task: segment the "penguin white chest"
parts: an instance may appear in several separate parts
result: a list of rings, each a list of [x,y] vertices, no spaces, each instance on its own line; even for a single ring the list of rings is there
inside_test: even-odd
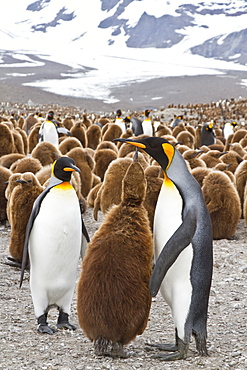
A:
[[[191,244],[182,251],[174,263],[167,272],[160,287],[160,291],[162,295],[171,308],[175,324],[181,335],[183,337],[184,324],[188,313],[191,300],[192,288],[190,277],[190,273],[193,255],[193,252]],[[169,179],[164,182],[164,184],[161,189],[156,208],[154,220],[154,232],[155,254],[155,259],[156,261],[166,243],[182,223],[183,200],[176,186]]]
[[[229,135],[233,134],[234,132],[234,130],[232,126],[228,123],[226,123],[223,130],[224,138],[227,139]]]
[[[73,292],[76,280],[77,268],[80,254],[81,242],[81,217],[78,199],[74,189],[63,190],[58,187],[53,187],[45,197],[41,205],[39,213],[36,218],[30,235],[29,244],[30,268],[30,283],[36,312],[38,317],[44,306],[44,302],[48,305],[56,304],[65,306],[64,298],[66,302],[70,300],[65,298],[67,293],[70,297]],[[39,303],[42,299],[42,304]]]
[[[144,135],[153,136],[153,129],[152,124],[150,119],[145,119],[142,123],[143,133]]]
[[[124,119],[118,118],[115,120],[115,124],[116,124],[122,129],[122,133],[125,133],[126,131],[126,126],[124,121],[122,120]]]
[[[161,189],[158,199],[155,211],[154,222],[155,251],[155,258],[157,259],[158,255],[159,255],[168,239],[170,238],[181,224],[182,222],[182,210],[183,204],[182,199],[176,187],[171,180],[167,179],[164,183]]]
[[[48,121],[44,123],[43,140],[43,141],[48,142],[49,142],[55,146],[58,147],[58,136],[57,131],[55,126],[52,122]]]

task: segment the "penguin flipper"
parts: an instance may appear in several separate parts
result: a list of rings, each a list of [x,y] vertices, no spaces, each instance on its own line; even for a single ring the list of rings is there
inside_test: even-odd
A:
[[[54,185],[52,186],[48,186],[36,199],[33,205],[32,211],[27,224],[23,252],[21,268],[20,286],[19,287],[21,288],[23,280],[25,268],[26,268],[28,252],[28,247],[30,234],[35,220],[39,212],[41,204],[43,200],[46,195]]]
[[[82,234],[81,251],[81,258],[83,259],[87,248],[87,244],[90,242],[90,238],[86,228],[82,217],[81,216],[82,224]]]
[[[158,258],[151,276],[150,283],[150,293],[153,297],[157,295],[158,291],[163,280],[168,270],[173,264],[175,262],[179,255],[191,242],[196,229],[196,220],[195,216],[193,212],[189,210],[185,216],[182,223],[165,245]]]
[[[84,236],[87,242],[89,243],[90,241],[89,235],[86,228],[82,217],[82,233]]]
[[[67,129],[63,127],[56,127],[57,133],[60,134],[66,134],[68,136],[72,136],[71,132]]]

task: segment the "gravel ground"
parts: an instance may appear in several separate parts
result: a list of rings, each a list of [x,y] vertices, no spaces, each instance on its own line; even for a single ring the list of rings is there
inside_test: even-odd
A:
[[[21,289],[19,289],[20,270],[9,266],[5,264],[8,251],[10,229],[2,226],[0,230],[1,276],[1,299],[0,303],[1,321],[0,339],[1,337],[0,369],[29,369],[90,370],[109,369],[113,370],[130,369],[201,369],[206,368],[211,370],[222,369],[235,369],[242,370],[247,368],[246,317],[247,313],[246,284],[247,270],[246,247],[246,228],[244,220],[240,220],[236,235],[236,240],[225,240],[214,241],[214,272],[209,307],[208,330],[208,348],[210,357],[199,357],[196,353],[194,339],[192,341],[187,359],[173,362],[163,362],[152,357],[155,351],[146,351],[146,343],[174,342],[174,328],[169,309],[160,295],[153,299],[148,325],[143,335],[139,336],[127,347],[131,354],[129,359],[120,359],[102,358],[94,355],[93,345],[87,338],[79,327],[76,312],[76,293],[74,296],[70,321],[77,326],[77,330],[73,332],[63,330],[56,332],[53,336],[38,334],[30,293],[27,272]],[[83,217],[88,231],[91,237],[104,218],[101,213],[98,222],[94,221],[92,214],[92,209],[88,209]],[[55,325],[58,313],[53,308],[48,315],[49,324]],[[78,278],[80,270],[81,261],[78,266]]]

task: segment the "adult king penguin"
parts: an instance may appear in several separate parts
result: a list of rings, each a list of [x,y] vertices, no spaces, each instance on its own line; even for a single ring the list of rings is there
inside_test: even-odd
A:
[[[39,134],[38,136],[39,142],[49,142],[55,146],[57,149],[58,147],[59,143],[58,136],[59,138],[59,133],[61,134],[65,134],[69,136],[71,136],[70,132],[67,128],[58,126],[58,122],[54,120],[54,115],[53,111],[49,111],[47,115],[46,119],[42,124],[39,130]]]
[[[132,116],[130,119],[131,123],[131,128],[135,136],[138,136],[144,134],[144,135],[153,136],[153,126],[150,115],[151,110],[145,110],[144,115],[145,117],[143,121],[137,118]]]
[[[115,123],[116,124],[122,129],[122,133],[125,133],[127,128],[125,120],[120,116],[122,116],[122,112],[119,108],[116,112],[116,116]]]
[[[152,296],[156,296],[159,290],[171,309],[175,327],[175,334],[176,342],[174,346],[168,345],[150,345],[174,353],[157,355],[164,360],[173,360],[186,358],[191,335],[195,337],[197,349],[200,355],[207,355],[206,339],[207,335],[207,318],[208,302],[212,276],[213,255],[212,250],[212,229],[210,217],[202,195],[200,186],[188,170],[185,162],[178,150],[165,139],[157,137],[150,137],[142,139],[116,139],[116,141],[126,142],[142,149],[154,158],[161,166],[164,171],[164,181],[158,199],[155,211],[154,224],[155,265],[150,282],[150,291]]]
[[[27,226],[22,263],[22,269],[20,286],[21,286],[27,257],[27,251],[29,252],[30,266],[30,285],[35,315],[38,322],[38,331],[41,333],[53,334],[54,329],[47,325],[47,316],[49,309],[53,306],[57,306],[59,311],[57,323],[57,328],[66,328],[73,331],[75,327],[69,323],[68,319],[70,312],[70,308],[76,281],[78,263],[81,249],[89,239],[81,216],[79,201],[75,191],[70,182],[73,171],[81,172],[76,166],[74,160],[68,157],[60,157],[52,164],[52,175],[48,186],[35,201]]]

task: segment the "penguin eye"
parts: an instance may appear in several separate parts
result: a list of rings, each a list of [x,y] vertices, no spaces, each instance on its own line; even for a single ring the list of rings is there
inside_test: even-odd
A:
[[[31,179],[26,182],[30,183],[32,182],[32,181]]]

